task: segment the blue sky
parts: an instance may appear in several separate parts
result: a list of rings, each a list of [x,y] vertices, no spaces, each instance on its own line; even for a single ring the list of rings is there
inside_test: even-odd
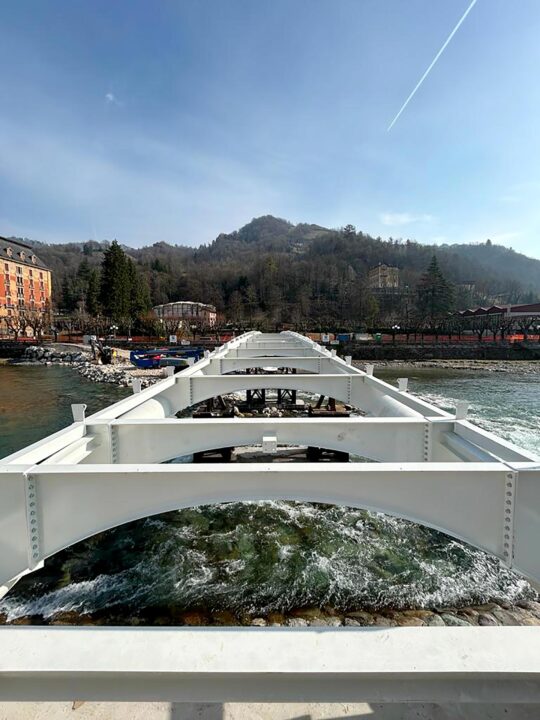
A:
[[[387,127],[471,0],[117,0],[3,0],[0,6],[2,112],[0,116],[0,234],[24,236],[50,242],[113,239],[135,247],[159,241],[197,245],[241,226],[253,217],[269,213],[292,220],[337,227],[350,223],[374,235],[413,238],[423,242],[475,242],[490,239],[540,258],[540,2],[536,0],[479,0],[423,85],[390,132]]]

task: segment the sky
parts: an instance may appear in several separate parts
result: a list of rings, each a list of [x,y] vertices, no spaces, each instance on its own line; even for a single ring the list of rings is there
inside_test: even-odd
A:
[[[1,0],[0,9],[2,111],[0,115],[0,234],[57,242],[112,239],[136,247],[162,241],[197,246],[265,214],[332,227],[352,224],[371,235],[440,243],[494,241],[540,259],[540,0],[479,0],[391,131],[386,129],[468,6],[471,0],[111,0]]]

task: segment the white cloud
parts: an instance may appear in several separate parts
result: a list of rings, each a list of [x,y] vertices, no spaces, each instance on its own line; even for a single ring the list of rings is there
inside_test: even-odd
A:
[[[379,218],[382,223],[387,226],[401,226],[416,223],[431,223],[435,218],[429,214],[417,214],[417,215],[406,212],[400,213],[385,212],[380,214]]]
[[[115,105],[121,108],[122,104],[118,99],[112,92],[109,92],[105,94],[105,98],[106,104],[111,105]]]
[[[50,240],[116,237],[127,244],[136,245],[163,240],[195,245],[213,240],[222,230],[232,231],[255,216],[271,211],[285,216],[287,212],[285,196],[267,179],[258,175],[253,169],[226,157],[205,154],[185,145],[171,146],[138,135],[121,138],[114,147],[121,146],[119,153],[100,150],[58,132],[32,132],[0,117],[0,154],[3,172],[9,179],[11,188],[22,196],[32,212],[23,219],[13,216],[8,227],[22,226],[16,234]],[[127,154],[131,162],[122,161]]]

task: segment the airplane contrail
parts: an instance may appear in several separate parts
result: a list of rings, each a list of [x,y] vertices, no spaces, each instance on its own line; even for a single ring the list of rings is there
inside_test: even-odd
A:
[[[422,76],[396,115],[387,129],[387,132],[390,131],[415,94],[422,84],[442,54],[463,22],[478,0],[472,0],[472,1],[444,43],[427,69]]]

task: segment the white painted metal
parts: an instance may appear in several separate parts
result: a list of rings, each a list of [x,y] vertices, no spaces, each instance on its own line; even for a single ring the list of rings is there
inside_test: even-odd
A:
[[[419,462],[423,461],[424,418],[359,418],[228,418],[218,422],[214,419],[170,419],[156,420],[151,423],[143,420],[118,420],[113,423],[117,433],[118,463],[158,463],[197,452],[222,447],[236,447],[248,445],[260,445],[265,434],[275,436],[281,445],[311,445],[345,452],[379,461],[396,462]],[[437,432],[452,432],[453,422],[437,425]],[[97,458],[97,452],[84,459],[85,464]],[[94,429],[91,424],[88,429],[91,433]]]
[[[72,404],[71,407],[73,419],[76,422],[84,422],[87,405],[85,404]]]
[[[316,373],[335,372],[341,369],[333,360],[320,355],[304,356],[295,357],[291,356],[265,356],[250,358],[233,358],[227,357],[213,358],[208,367],[203,370],[204,375],[222,375],[233,372],[239,372],[254,368],[291,368],[306,373]],[[349,374],[352,369],[345,365],[342,372]]]
[[[399,391],[404,392],[406,392],[408,388],[408,378],[398,378],[398,387]]]
[[[534,628],[521,627],[309,629],[277,628],[65,628],[0,627],[0,699],[5,701],[88,700],[207,702],[239,701],[244,702],[342,702],[529,703],[540,702],[540,644],[530,641]]]
[[[535,456],[470,424],[461,405],[453,416],[413,396],[403,382],[398,389],[373,376],[373,365],[361,370],[296,332],[266,335],[254,332],[236,338],[186,369],[155,384],[87,418],[81,406],[75,406],[73,425],[0,461],[0,595],[49,556],[86,537],[131,520],[177,508],[233,500],[287,499],[339,504],[382,511],[433,527],[492,553],[540,584],[540,460]],[[261,639],[259,657],[242,632],[198,634],[176,630],[172,646],[166,635],[135,631],[109,636],[102,630],[68,633],[1,628],[0,696],[62,698],[71,682],[82,690],[68,696],[125,699],[167,697],[171,699],[267,699],[274,688],[282,699],[376,698],[388,691],[385,699],[453,697],[459,686],[467,699],[515,696],[516,687],[526,688],[521,699],[536,697],[539,688],[522,683],[539,670],[537,655],[530,656],[533,628],[514,629],[505,637],[521,645],[515,664],[507,643],[495,657],[482,651],[489,629],[470,629],[442,630],[449,639],[456,631],[472,649],[451,655],[459,641],[428,640],[413,664],[418,638],[434,638],[436,629],[329,634],[329,645],[310,646],[325,636],[318,631],[290,635],[278,652],[272,648],[272,632],[246,636]],[[175,413],[211,397],[250,389],[289,389],[329,396],[360,409],[363,417],[177,420]],[[279,444],[310,445],[348,452],[380,462],[339,464],[167,465],[157,463],[197,451],[255,443],[273,453]],[[213,651],[223,641],[223,662],[231,662],[229,695],[221,669],[213,669],[212,654],[196,660],[201,638],[210,638]],[[295,374],[245,374],[246,369],[288,366]],[[61,664],[41,683],[50,647],[56,649],[47,662]],[[41,681],[35,695],[23,690],[36,675]],[[38,638],[37,654],[31,656],[26,638]],[[175,665],[180,647],[192,665]],[[145,642],[145,651],[130,652],[131,643]],[[297,676],[285,663],[296,657]],[[469,666],[467,658],[477,657],[478,667]],[[53,644],[53,636],[63,640],[63,649]],[[282,672],[270,664],[278,656]],[[330,663],[323,668],[317,664],[322,656]],[[136,673],[148,683],[142,690]],[[415,672],[425,659],[426,671]],[[268,657],[267,670],[259,659]],[[138,666],[133,656],[145,658]]]
[[[40,559],[45,558],[72,544],[97,533],[135,519],[180,508],[230,501],[284,500],[313,501],[382,511],[432,527],[503,557],[503,522],[505,507],[507,466],[501,463],[351,463],[333,466],[330,474],[326,465],[305,463],[279,464],[203,465],[184,464],[157,465],[122,464],[108,465],[43,465],[33,467],[31,474],[38,500],[39,514]],[[27,478],[25,469],[13,466],[1,476],[25,492]],[[11,556],[2,561],[9,564],[8,579],[26,569],[26,554],[17,553],[17,561]],[[28,547],[27,522],[18,529],[14,527],[8,545]]]
[[[346,452],[383,463],[400,463],[399,468],[391,466],[397,485],[390,485],[395,496],[386,505],[379,497],[364,495],[366,472],[382,481],[380,469],[371,471],[368,464],[356,473],[357,493],[340,494],[341,480],[349,487],[351,466],[333,465],[312,472],[312,494],[303,484],[290,486],[290,493],[299,492],[303,499],[323,499],[315,478],[332,475],[331,494],[323,496],[326,502],[345,502],[394,512],[443,529],[498,554],[511,566],[513,550],[520,548],[520,569],[536,581],[540,579],[534,553],[528,553],[514,533],[540,533],[540,523],[534,509],[521,507],[517,476],[512,475],[511,505],[499,480],[488,491],[479,468],[503,462],[498,474],[515,472],[510,463],[536,461],[536,457],[458,418],[429,405],[409,393],[396,388],[355,367],[311,341],[293,333],[268,336],[250,332],[213,352],[196,364],[88,418],[76,407],[76,422],[67,429],[6,458],[0,467],[3,479],[0,490],[0,547],[16,538],[25,548],[23,555],[4,552],[0,555],[0,581],[5,588],[34,564],[23,559],[29,556],[38,563],[60,547],[111,525],[112,519],[105,519],[101,494],[95,491],[106,473],[116,479],[120,470],[136,463],[138,476],[151,477],[152,487],[157,493],[161,484],[167,487],[170,470],[154,464],[211,448],[263,443],[270,449],[276,443],[291,445],[313,445]],[[293,389],[310,393],[319,392],[360,408],[367,416],[342,419],[270,419],[176,420],[174,413],[216,395],[258,389]],[[77,519],[79,531],[71,527],[60,544],[34,543],[25,528],[29,520],[25,491],[28,476],[48,479],[40,482],[40,527],[49,527],[51,518],[67,528],[71,522],[58,516],[59,507]],[[417,500],[408,483],[423,485],[425,472],[414,481],[407,476],[408,463],[424,462],[433,473],[429,482],[440,498],[427,491],[432,507],[431,516],[425,507],[418,516],[408,504],[400,505],[401,494]],[[260,479],[261,466],[244,465],[238,477],[243,478],[236,499],[275,497],[276,485],[265,488]],[[460,488],[456,501],[483,508],[464,513],[450,503],[445,506],[472,526],[460,528],[446,515],[441,522],[437,515],[444,486],[450,491]],[[278,362],[312,371],[281,375],[221,374],[275,362],[267,348],[280,353]],[[167,509],[175,502],[212,502],[212,480],[201,497],[186,491],[187,470],[181,470],[182,492],[168,500]],[[130,487],[134,516],[124,515],[113,522],[124,522],[159,510],[144,506],[146,495]],[[73,497],[68,507],[69,490],[63,487],[67,469],[75,465],[71,489],[81,492],[79,477],[94,498]],[[217,492],[213,501],[222,499],[219,478],[230,477],[230,469],[214,465],[210,471]],[[523,495],[537,486],[540,470],[530,468]],[[500,526],[497,533],[475,519],[487,511],[493,513],[491,520]],[[258,479],[253,486],[245,482],[246,472]],[[275,471],[268,467],[265,478],[268,485]],[[515,513],[528,521],[513,522]],[[249,353],[255,357],[238,358],[238,353]],[[467,484],[456,482],[467,473]],[[300,472],[291,470],[291,477],[300,478]],[[42,497],[45,485],[50,492]],[[229,489],[227,497],[235,500]],[[93,467],[97,475],[88,474]]]

